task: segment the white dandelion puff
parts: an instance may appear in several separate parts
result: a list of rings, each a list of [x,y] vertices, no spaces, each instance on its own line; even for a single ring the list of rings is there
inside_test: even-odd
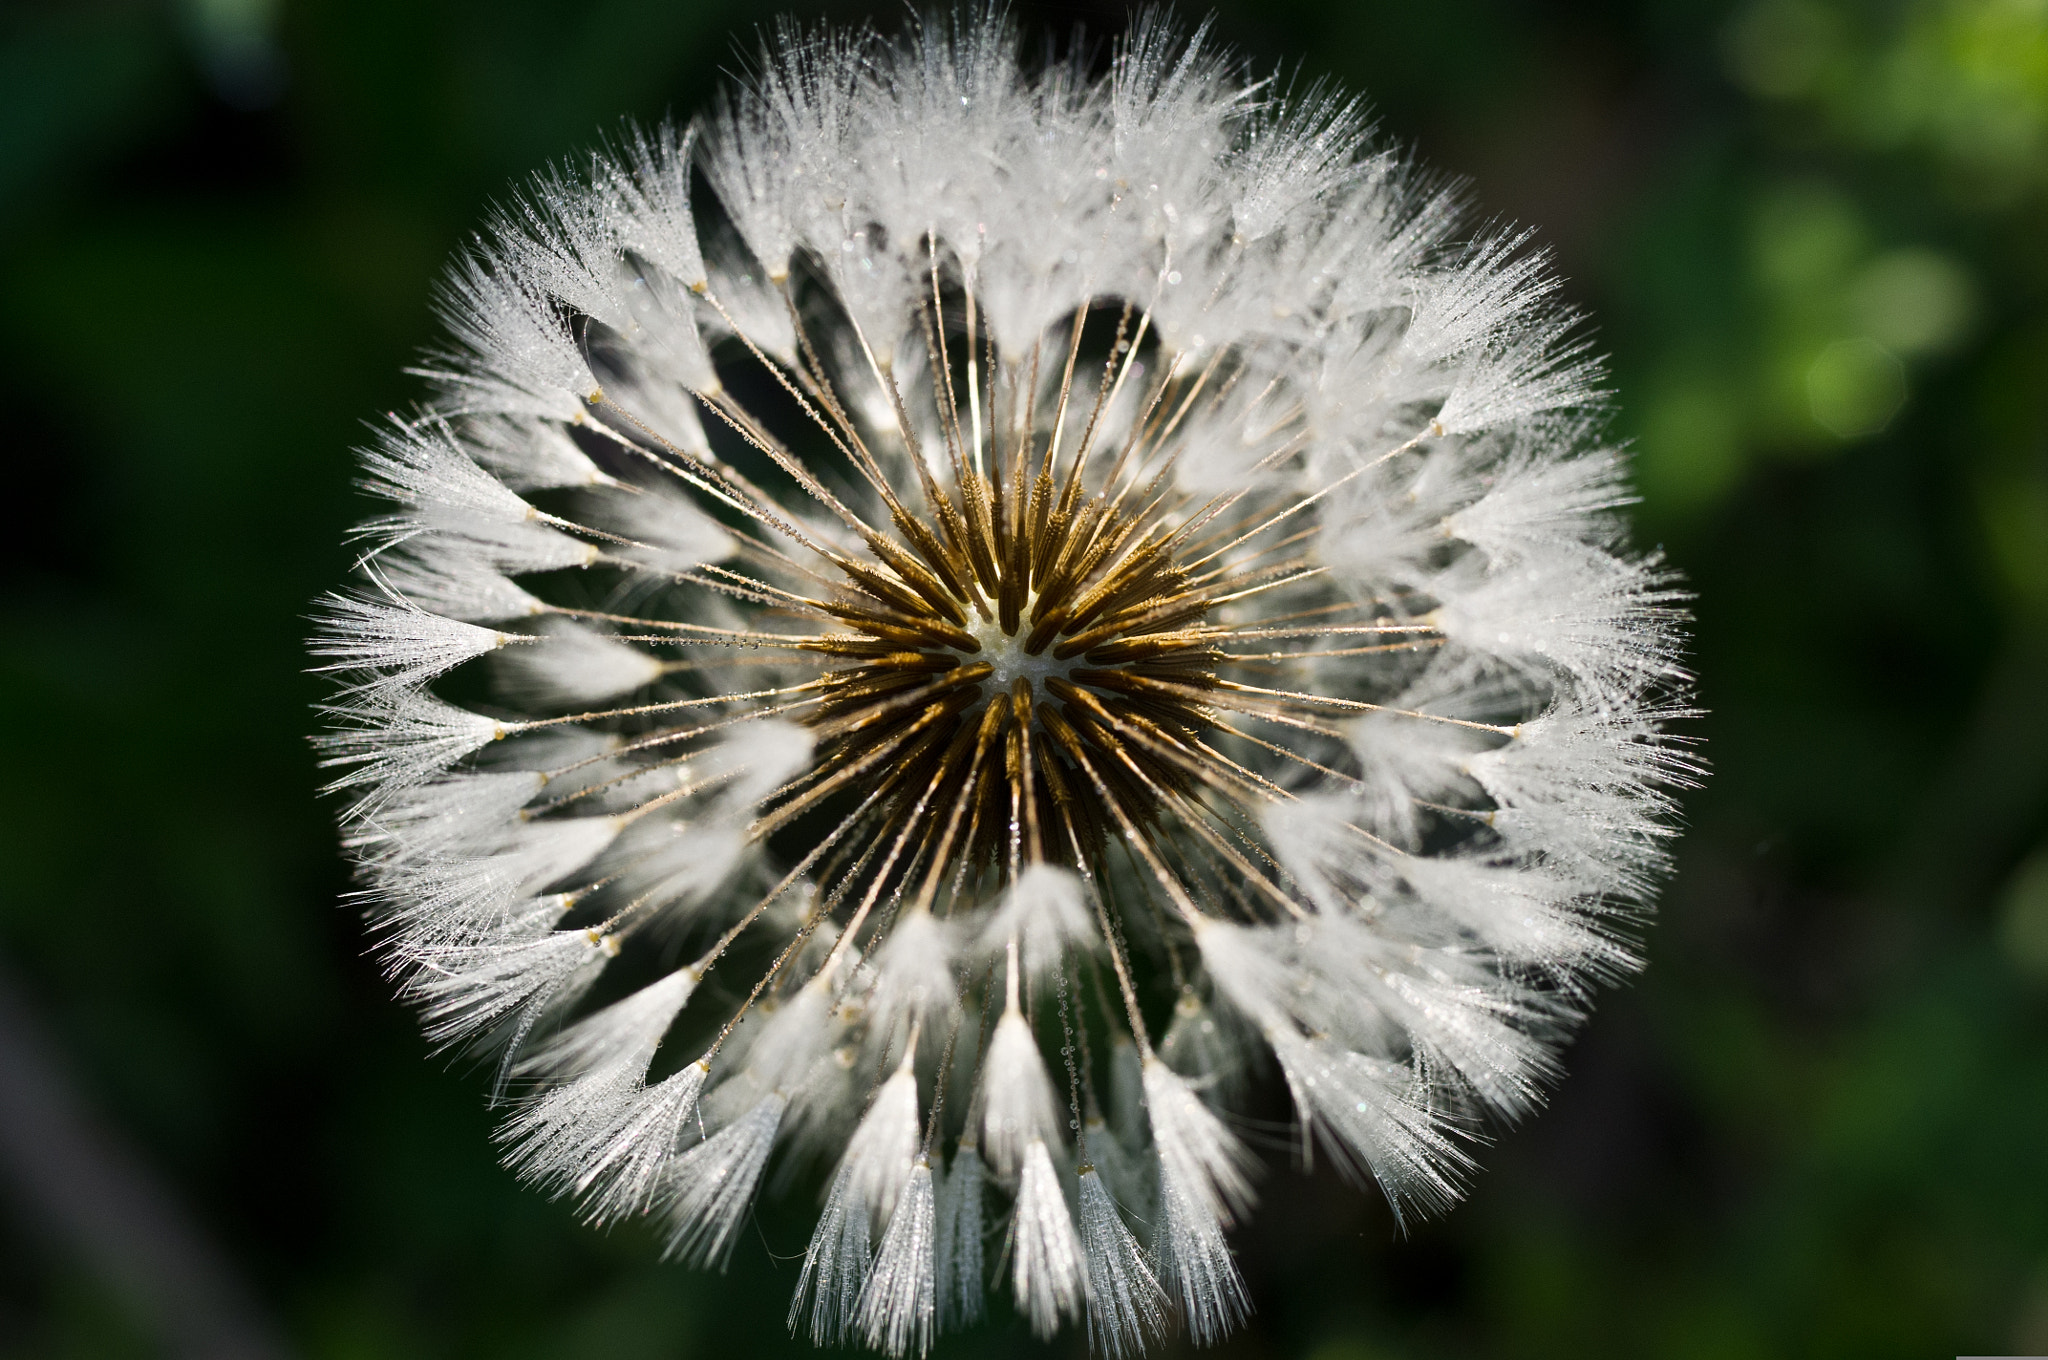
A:
[[[1599,451],[1564,459],[1546,458],[1538,444],[1512,451],[1483,496],[1445,517],[1442,533],[1476,546],[1497,562],[1521,560],[1578,543],[1604,544],[1615,529],[1609,512],[1635,500],[1626,485],[1624,463],[1613,451]]]
[[[513,770],[448,774],[418,786],[395,791],[374,817],[360,820],[348,835],[351,848],[374,853],[382,872],[393,872],[403,865],[485,855],[496,849],[523,809],[547,784],[546,776],[536,771]]]
[[[506,487],[520,493],[555,488],[621,485],[603,471],[579,445],[570,430],[551,421],[511,416],[476,420],[465,426],[467,446],[474,459]]]
[[[616,938],[588,930],[556,931],[540,938],[458,946],[426,953],[409,989],[420,1003],[428,1037],[438,1044],[452,1044],[508,1019],[516,1028],[504,1045],[508,1057],[549,1008],[571,1000],[592,982],[606,959],[617,952]]]
[[[334,791],[363,790],[348,811],[351,819],[364,816],[392,796],[409,789],[506,734],[506,723],[458,707],[431,695],[401,690],[387,695],[355,696],[328,707],[336,727],[315,739],[326,767],[343,767],[328,787]]]
[[[1241,1273],[1225,1238],[1225,1223],[1167,1162],[1161,1161],[1159,1213],[1155,1236],[1160,1282],[1171,1295],[1192,1338],[1200,1345],[1211,1345],[1234,1328],[1250,1313],[1250,1303]]]
[[[1326,1043],[1275,1030],[1270,1036],[1306,1126],[1314,1129],[1337,1155],[1339,1165],[1359,1179],[1370,1177],[1386,1195],[1397,1216],[1405,1209],[1443,1210],[1460,1197],[1462,1175],[1470,1160],[1414,1093],[1423,1085],[1415,1071],[1401,1064],[1334,1049]]]
[[[1250,1208],[1254,1197],[1247,1171],[1251,1163],[1249,1153],[1221,1121],[1189,1088],[1185,1080],[1154,1058],[1144,1068],[1145,1096],[1163,1179],[1183,1190],[1204,1211],[1227,1227],[1239,1215]]]
[[[597,397],[600,387],[568,329],[566,315],[535,284],[519,278],[515,264],[482,248],[474,255],[459,261],[440,289],[439,310],[454,342],[416,371],[436,384],[448,409],[476,415],[513,415],[574,422],[583,418],[585,401]]]
[[[679,134],[673,124],[664,124],[657,132],[631,128],[627,140],[627,164],[610,168],[603,182],[617,214],[619,244],[625,249],[650,261],[687,289],[701,289],[707,281],[690,200],[690,185],[695,137],[694,128]]]
[[[364,487],[385,505],[358,530],[358,582],[324,601],[315,658],[339,687],[320,744],[386,967],[437,1043],[490,1052],[515,1099],[500,1134],[513,1165],[596,1224],[647,1215],[675,1259],[722,1268],[760,1192],[820,1196],[789,1324],[813,1339],[911,1355],[982,1318],[992,1275],[1041,1336],[1075,1324],[1118,1360],[1174,1327],[1214,1343],[1253,1306],[1231,1245],[1260,1165],[1234,1131],[1293,1111],[1298,1157],[1327,1156],[1406,1216],[1452,1205],[1489,1124],[1533,1113],[1596,986],[1628,973],[1698,756],[1670,727],[1690,714],[1681,595],[1665,565],[1628,547],[1626,460],[1605,440],[1600,369],[1542,251],[1520,230],[1474,231],[1455,193],[1378,139],[1350,95],[1254,81],[1210,39],[1148,18],[1111,49],[1027,65],[1017,29],[987,12],[918,21],[906,37],[779,26],[748,74],[692,125],[637,129],[514,195],[449,276],[427,410],[383,425],[363,453]]]
[[[1254,1198],[1248,1177],[1249,1153],[1180,1077],[1155,1058],[1144,1064],[1144,1089],[1158,1165],[1161,1217],[1155,1240],[1162,1282],[1177,1295],[1187,1327],[1198,1342],[1206,1345],[1231,1330],[1250,1308],[1241,1276],[1223,1234],[1236,1217],[1249,1209]]]
[[[658,571],[684,574],[699,566],[729,557],[735,549],[734,539],[708,514],[686,498],[660,489],[641,489],[638,494],[606,496],[602,519],[609,531],[635,541],[619,550],[622,557]]]
[[[869,996],[870,1023],[878,1034],[893,1035],[901,1022],[912,1018],[924,1023],[936,1020],[958,1007],[958,989],[955,964],[957,930],[928,911],[912,910],[899,920],[873,957],[874,985]]]

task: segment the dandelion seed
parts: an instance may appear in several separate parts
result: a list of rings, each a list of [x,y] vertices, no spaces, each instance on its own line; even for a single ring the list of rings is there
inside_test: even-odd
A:
[[[715,1134],[671,1159],[663,1167],[657,1210],[671,1226],[665,1254],[693,1265],[724,1267],[775,1142],[788,1099],[779,1093],[771,1093]]]
[[[918,1128],[915,1078],[907,1063],[882,1087],[851,1137],[827,1196],[827,1202],[805,1258],[789,1320],[793,1331],[808,1313],[810,1337],[819,1345],[833,1344],[861,1329],[878,1339],[908,1333],[913,1321],[898,1314],[903,1308],[916,1308],[918,1296],[930,1287],[917,1273],[925,1268],[908,1255],[921,1244],[928,1252],[932,1226],[906,1219],[889,1275],[872,1299],[872,1314],[863,1328],[862,1299],[869,1283],[871,1239],[878,1225],[891,1223],[905,1187],[916,1179],[914,1161]],[[915,1215],[931,1213],[929,1170],[925,1167]]]
[[[960,1329],[980,1321],[984,1312],[983,1241],[985,1168],[973,1143],[963,1142],[957,1149],[938,1196],[935,1261],[938,1278],[937,1323],[946,1329]]]
[[[1463,1192],[1479,1122],[1533,1110],[1593,987],[1636,966],[1630,938],[1663,868],[1674,801],[1699,764],[1667,725],[1687,713],[1679,596],[1664,566],[1625,549],[1623,461],[1600,440],[1600,377],[1543,257],[1515,232],[1473,238],[1451,195],[1370,138],[1357,104],[1322,86],[1290,100],[1207,42],[1147,19],[1093,72],[1082,56],[1027,70],[1013,28],[987,16],[924,22],[906,39],[783,27],[747,81],[688,129],[631,130],[581,172],[543,175],[493,221],[442,291],[450,343],[426,365],[432,408],[382,430],[364,456],[366,488],[389,505],[360,529],[362,583],[328,602],[315,652],[342,685],[322,747],[389,968],[438,1043],[487,1049],[514,1101],[502,1133],[513,1165],[597,1223],[646,1213],[684,1262],[723,1266],[761,1189],[798,1194],[831,1168],[789,1323],[824,1345],[852,1339],[901,1357],[980,1319],[991,1266],[1041,1335],[1083,1320],[1098,1351],[1123,1358],[1175,1323],[1209,1343],[1251,1308],[1228,1234],[1254,1207],[1254,1165],[1232,1122],[1291,1096],[1304,1157],[1326,1154],[1404,1213],[1442,1211]]]
[[[1012,1285],[1016,1305],[1041,1338],[1053,1336],[1063,1321],[1080,1317],[1088,1286],[1082,1246],[1044,1139],[1032,1139],[1022,1157],[1008,1249],[1012,1259]]]
[[[930,1166],[922,1161],[913,1170],[893,1212],[859,1305],[861,1335],[868,1345],[893,1357],[926,1354],[933,1336],[936,1313],[936,1280],[934,1254],[936,1203]]]
[[[1142,1353],[1147,1338],[1158,1335],[1166,1326],[1165,1297],[1143,1252],[1122,1220],[1100,1174],[1090,1165],[1079,1173],[1080,1232],[1088,1273],[1088,1328],[1092,1347],[1112,1360]]]

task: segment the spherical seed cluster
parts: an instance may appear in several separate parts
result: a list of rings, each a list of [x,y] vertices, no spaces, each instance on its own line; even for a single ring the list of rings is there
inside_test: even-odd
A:
[[[1693,765],[1660,727],[1683,705],[1673,593],[1659,568],[1620,547],[1621,461],[1597,442],[1593,371],[1522,237],[1462,238],[1454,196],[1368,141],[1357,108],[1320,89],[1289,101],[1204,45],[1141,23],[1097,79],[1079,62],[1024,69],[1007,25],[983,18],[886,42],[865,33],[784,31],[755,74],[687,132],[629,133],[621,149],[537,181],[453,272],[444,303],[454,345],[426,371],[438,396],[366,453],[369,487],[393,508],[366,524],[362,586],[332,598],[316,648],[344,681],[326,747],[391,969],[438,1041],[496,1054],[510,1163],[599,1222],[650,1214],[678,1258],[722,1264],[772,1164],[825,1186],[789,1321],[821,1343],[855,1340],[900,1356],[981,1317],[990,1270],[1041,1334],[1083,1319],[1098,1350],[1128,1355],[1175,1322],[1213,1341],[1248,1307],[1225,1230],[1252,1206],[1254,1164],[1230,1123],[1270,1059],[1302,1131],[1401,1211],[1456,1199],[1477,1120],[1527,1111],[1592,983],[1633,965],[1625,936],[1661,865],[1671,794]]]

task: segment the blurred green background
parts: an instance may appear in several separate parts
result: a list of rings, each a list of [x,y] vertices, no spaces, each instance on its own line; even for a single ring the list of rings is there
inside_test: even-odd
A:
[[[1696,652],[1714,778],[1696,798],[1643,977],[1603,1002],[1547,1112],[1499,1137],[1468,1205],[1403,1237],[1368,1198],[1281,1173],[1240,1244],[1259,1313],[1226,1354],[1344,1360],[1437,1356],[1858,1357],[2048,1351],[2048,65],[2048,0],[1430,0],[1238,0],[1218,7],[1219,32],[1267,65],[1286,59],[1370,93],[1387,133],[1474,182],[1481,209],[1539,227],[1612,355],[1622,432],[1638,450],[1641,544],[1662,544],[1698,591]],[[322,686],[300,672],[308,600],[343,576],[359,423],[418,394],[399,369],[431,335],[429,282],[507,182],[632,115],[694,110],[762,12],[736,1],[104,0],[0,7],[0,385],[7,497],[0,641],[0,1356],[672,1357],[781,1352],[802,1219],[773,1210],[723,1279],[660,1266],[646,1233],[593,1234],[495,1166],[481,1074],[435,1060],[365,959],[305,736]],[[1114,31],[1121,6],[1019,3],[1030,25]],[[950,1355],[1035,1353],[1021,1327],[1005,1320],[946,1345]]]

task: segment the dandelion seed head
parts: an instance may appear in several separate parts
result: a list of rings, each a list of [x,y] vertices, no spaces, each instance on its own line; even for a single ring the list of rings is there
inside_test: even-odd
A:
[[[513,1105],[502,1134],[515,1170],[599,1223],[648,1214],[682,1261],[722,1268],[759,1193],[823,1191],[789,1324],[817,1340],[922,1355],[938,1329],[972,1325],[996,1284],[1042,1334],[1083,1324],[1106,1355],[1133,1355],[1175,1322],[1213,1342],[1251,1307],[1228,1235],[1254,1208],[1260,1166],[1233,1128],[1265,1098],[1292,1101],[1302,1158],[1326,1155],[1402,1213],[1443,1211],[1464,1191],[1477,1132],[1534,1109],[1593,987],[1636,966],[1632,932],[1662,871],[1675,798],[1700,767],[1668,725],[1687,713],[1679,595],[1666,568],[1624,546],[1625,461],[1601,439],[1600,374],[1526,234],[1481,233],[1334,88],[1290,94],[1163,19],[1140,20],[1098,71],[1083,56],[1030,66],[1003,18],[926,19],[904,37],[780,26],[751,70],[690,127],[628,128],[610,149],[538,177],[492,218],[441,294],[451,340],[422,367],[434,396],[366,450],[362,583],[325,602],[315,652],[340,687],[324,747],[387,964],[439,1043],[488,1054]]]

